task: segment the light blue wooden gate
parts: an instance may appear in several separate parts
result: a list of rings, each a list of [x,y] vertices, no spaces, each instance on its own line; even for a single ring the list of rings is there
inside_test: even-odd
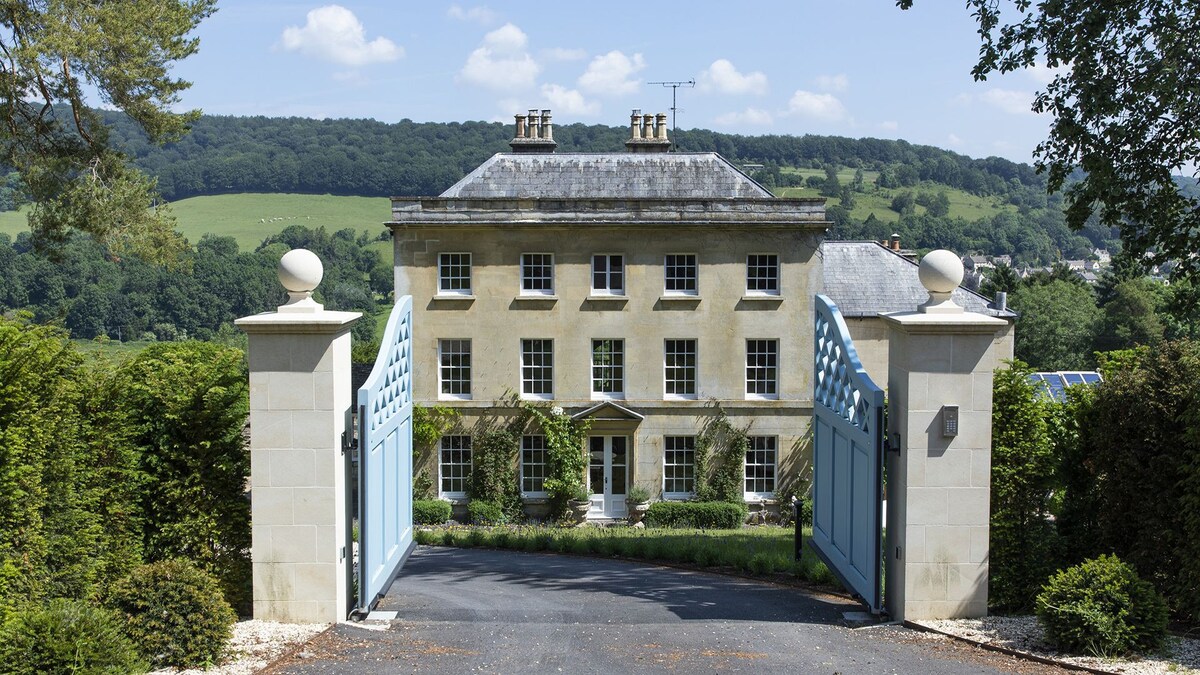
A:
[[[390,315],[378,357],[370,375],[357,394],[360,458],[359,465],[359,569],[358,610],[365,612],[370,610],[395,577],[414,546],[412,512],[412,296],[403,296],[395,305]]]
[[[818,294],[815,299],[814,438],[813,521],[812,545],[817,553],[846,587],[861,598],[876,615],[883,608],[882,585],[881,536],[884,392],[867,375],[859,360],[841,313],[828,297]]]

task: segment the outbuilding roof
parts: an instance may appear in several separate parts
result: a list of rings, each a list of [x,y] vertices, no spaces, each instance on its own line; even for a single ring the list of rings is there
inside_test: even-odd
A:
[[[772,198],[773,194],[716,152],[700,153],[497,153],[442,194],[440,198],[546,198],[721,199]]]
[[[918,279],[918,264],[875,242],[825,241],[821,245],[824,279],[824,293],[831,298],[845,317],[871,317],[890,312],[913,312],[930,296]],[[1015,318],[1016,314],[1009,310],[996,310],[987,298],[960,286],[953,293],[953,300],[968,311],[1005,319]]]

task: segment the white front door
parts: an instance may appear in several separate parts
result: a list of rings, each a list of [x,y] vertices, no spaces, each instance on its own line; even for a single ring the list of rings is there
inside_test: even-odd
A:
[[[621,518],[627,516],[626,503],[626,493],[628,458],[628,438],[624,436],[590,436],[589,441],[589,482],[591,494],[591,506],[589,517]]]

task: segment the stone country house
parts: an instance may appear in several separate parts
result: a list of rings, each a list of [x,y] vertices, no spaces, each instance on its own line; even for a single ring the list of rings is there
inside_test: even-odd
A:
[[[496,154],[438,197],[395,197],[392,203],[396,295],[413,297],[416,403],[450,406],[462,414],[462,428],[441,438],[438,451],[417,464],[433,478],[437,495],[463,508],[472,455],[471,427],[515,394],[520,400],[552,402],[574,416],[592,420],[588,449],[592,519],[622,518],[627,514],[626,493],[636,483],[657,499],[686,499],[693,495],[695,440],[704,420],[722,410],[736,426],[749,426],[750,445],[744,462],[744,496],[753,509],[777,513],[776,491],[792,483],[811,461],[804,441],[813,410],[813,294],[826,292],[842,310],[870,375],[886,387],[888,347],[880,313],[913,310],[928,296],[917,280],[916,264],[877,242],[830,242],[823,198],[780,199],[718,154],[670,152],[665,115],[632,114],[624,153],[556,153],[550,110],[518,115],[510,152]],[[545,443],[541,436],[522,437],[519,467],[514,467],[528,514],[544,515]],[[1009,319],[1006,354],[1011,355],[1011,312],[992,310],[986,299],[960,288],[954,300],[972,311]]]

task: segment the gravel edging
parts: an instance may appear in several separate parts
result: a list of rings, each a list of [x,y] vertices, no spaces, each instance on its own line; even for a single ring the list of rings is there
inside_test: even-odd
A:
[[[151,675],[250,675],[263,669],[299,648],[309,640],[330,628],[331,624],[288,624],[257,620],[248,620],[236,623],[233,628],[233,635],[227,646],[228,658],[222,664],[206,669],[181,669],[168,668],[152,671]]]
[[[1172,636],[1161,653],[1138,658],[1106,658],[1060,654],[1044,643],[1042,630],[1034,616],[1001,617],[997,616],[981,619],[904,621],[905,626],[918,631],[947,637],[989,650],[1040,663],[1054,665],[1071,670],[1108,675],[1115,673],[1126,675],[1176,675],[1188,673],[1200,673],[1200,640]]]

